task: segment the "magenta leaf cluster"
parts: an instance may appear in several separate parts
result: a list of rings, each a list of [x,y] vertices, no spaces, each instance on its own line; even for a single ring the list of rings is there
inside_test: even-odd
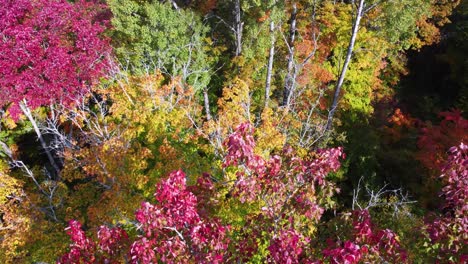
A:
[[[88,238],[83,230],[81,224],[77,221],[73,220],[69,222],[69,226],[67,229],[67,233],[70,237],[73,243],[70,246],[70,251],[61,257],[61,259],[57,262],[61,264],[90,263],[120,263],[118,260],[126,245],[128,240],[128,236],[124,229],[118,228],[109,228],[105,226],[100,226],[98,233],[98,244]]]
[[[155,204],[144,202],[136,213],[137,225],[141,233],[129,246],[125,246],[128,236],[125,231],[119,228],[112,229],[102,226],[98,232],[98,244],[87,238],[78,221],[71,221],[67,232],[73,242],[70,247],[70,251],[62,257],[59,263],[120,263],[124,258],[128,258],[130,263],[156,263],[160,261],[167,263],[221,263],[228,246],[229,240],[226,235],[228,227],[224,226],[216,219],[204,219],[197,212],[197,198],[187,190],[185,174],[181,171],[175,171],[169,175],[168,179],[164,180],[156,186],[155,196],[156,200]]]
[[[371,221],[371,216],[367,210],[359,210],[353,212],[353,236],[351,240],[333,242],[329,240],[329,244],[327,249],[323,250],[323,254],[328,261],[335,264],[344,263],[352,264],[355,263],[360,263],[364,261],[373,261],[395,263],[402,262],[404,263],[407,259],[407,253],[401,246],[395,233],[387,228],[382,230],[374,227]]]
[[[268,248],[270,255],[269,260],[274,263],[286,263],[288,264],[299,263],[300,257],[303,249],[309,241],[309,239],[305,237],[294,229],[290,229],[288,230],[281,230],[280,233],[274,236]]]
[[[91,263],[96,260],[95,253],[96,249],[96,245],[91,239],[87,238],[85,232],[82,230],[81,225],[78,221],[73,220],[69,222],[69,226],[67,232],[73,242],[70,246],[70,252],[62,256],[62,257],[58,263],[80,263],[80,261],[87,263]]]
[[[105,28],[104,21],[99,21],[97,15],[102,6],[82,0],[71,3],[65,0],[0,0],[0,106],[9,106],[10,113],[15,119],[20,114],[19,103],[26,99],[28,106],[32,109],[45,105],[53,104],[59,101],[64,104],[71,104],[78,96],[87,92],[89,85],[95,81],[100,76],[105,65],[105,58],[111,50],[108,39],[102,36]]]
[[[444,215],[430,219],[426,227],[431,243],[439,245],[437,255],[438,258],[448,260],[453,263],[466,263],[468,260],[468,255],[466,252],[466,246],[468,243],[468,153],[468,146],[462,143],[457,147],[450,148],[448,159],[442,170],[441,178],[445,184],[442,190],[441,195],[445,200],[442,210]]]
[[[250,124],[244,123],[239,126],[234,133],[230,135],[224,144],[227,150],[223,165],[225,167],[237,167],[237,178],[235,182],[234,194],[243,202],[255,200],[256,197],[268,195],[277,201],[270,201],[278,206],[282,206],[286,202],[293,200],[307,207],[316,209],[320,211],[316,206],[314,197],[318,187],[328,195],[332,196],[334,191],[339,189],[333,188],[332,184],[324,179],[331,172],[336,172],[340,167],[340,159],[345,157],[342,147],[338,148],[325,149],[316,151],[314,157],[303,159],[295,155],[291,147],[286,146],[282,153],[282,157],[275,155],[269,158],[268,160],[254,153],[255,145],[255,141],[252,135],[254,131]],[[294,191],[294,195],[286,195]],[[319,213],[317,220],[321,217]]]
[[[255,154],[255,141],[253,137],[254,130],[249,123],[243,123],[228,138],[224,144],[226,151],[223,167],[235,170],[236,178],[231,193],[242,203],[259,202],[263,204],[260,215],[254,216],[245,227],[247,231],[238,243],[243,248],[236,258],[243,261],[247,254],[253,254],[258,246],[256,241],[252,240],[252,234],[269,234],[269,252],[268,261],[276,263],[294,263],[303,262],[308,260],[301,255],[309,240],[305,234],[308,228],[319,221],[327,205],[325,201],[339,191],[332,182],[328,181],[325,177],[331,172],[336,172],[340,167],[340,159],[344,157],[343,148],[337,148],[318,150],[312,156],[303,158],[296,155],[291,147],[285,147],[280,156],[274,155],[267,159]]]
[[[227,248],[229,240],[226,235],[227,227],[223,226],[217,219],[204,219],[197,213],[197,199],[194,194],[187,190],[185,174],[181,171],[177,171],[170,174],[168,179],[157,185],[155,194],[156,204],[151,204],[145,201],[136,213],[136,218],[140,225],[143,233],[133,244],[131,248],[131,258],[133,263],[146,263],[157,262],[159,259],[165,263],[182,263],[189,262],[194,260],[198,263],[221,263]]]

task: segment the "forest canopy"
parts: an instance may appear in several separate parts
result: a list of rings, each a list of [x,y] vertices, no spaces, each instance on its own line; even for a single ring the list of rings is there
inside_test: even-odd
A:
[[[468,263],[468,62],[468,2],[457,0],[294,0],[0,0],[0,213],[0,263],[416,263]]]

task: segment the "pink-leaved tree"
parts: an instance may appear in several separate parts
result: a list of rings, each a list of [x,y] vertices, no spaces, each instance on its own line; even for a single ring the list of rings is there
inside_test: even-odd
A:
[[[55,170],[59,170],[51,154],[48,150],[39,128],[32,115],[32,110],[42,106],[48,106],[58,103],[69,105],[89,90],[90,85],[94,83],[101,75],[111,50],[109,40],[103,36],[106,21],[101,14],[103,7],[93,2],[82,0],[71,3],[64,0],[0,0],[0,107],[6,108],[13,119],[17,120],[21,112],[31,121],[39,140]]]
[[[255,154],[255,141],[253,137],[253,128],[248,124],[242,124],[225,141],[226,154],[224,160],[224,168],[236,171],[236,178],[231,186],[229,199],[237,199],[241,203],[261,201],[262,207],[260,211],[246,216],[245,225],[239,230],[232,230],[229,226],[210,214],[210,207],[216,208],[216,191],[223,187],[223,183],[213,181],[211,176],[206,173],[199,177],[196,185],[186,187],[186,175],[181,171],[176,171],[156,185],[155,203],[143,202],[136,214],[137,236],[129,238],[123,229],[102,227],[98,230],[98,241],[96,242],[86,236],[78,222],[71,220],[68,232],[72,240],[69,252],[62,256],[59,263],[214,263],[234,262],[239,263],[252,261],[261,246],[260,241],[267,241],[266,253],[260,261],[271,263],[359,263],[359,261],[379,261],[402,262],[406,261],[406,253],[399,244],[397,235],[390,230],[377,228],[372,224],[369,212],[365,209],[353,212],[353,231],[350,239],[345,241],[329,239],[330,243],[326,249],[312,248],[314,237],[310,236],[311,229],[321,218],[326,206],[326,202],[338,189],[325,177],[331,172],[338,170],[343,153],[341,148],[317,150],[310,158],[299,158],[289,146],[280,155],[266,159]]]
[[[441,195],[445,200],[443,207],[443,215],[434,217],[429,217],[428,222],[425,228],[428,234],[431,245],[435,245],[434,250],[434,254],[439,262],[442,260],[451,263],[468,263],[468,257],[467,249],[468,241],[468,146],[462,143],[459,146],[450,148],[448,159],[442,169],[442,174],[440,177],[445,185],[442,189]]]
[[[94,242],[86,236],[80,225],[77,221],[70,221],[68,233],[72,241],[69,252],[62,256],[58,263],[68,264],[77,263],[182,263],[222,263],[229,243],[227,235],[228,227],[221,224],[219,220],[212,218],[208,219],[203,217],[198,213],[196,196],[187,189],[185,174],[181,171],[174,171],[169,177],[158,184],[154,195],[156,203],[143,202],[140,209],[136,213],[137,227],[140,234],[129,243],[127,233],[119,228],[100,227],[98,234],[98,242]]]
[[[352,264],[363,263],[407,263],[407,253],[401,246],[397,235],[392,230],[376,228],[372,222],[370,214],[368,210],[356,210],[352,212],[353,223],[352,224],[352,237],[348,240],[344,241],[338,240],[334,241],[331,239],[328,240],[328,247],[322,251],[327,262],[335,264],[346,263]]]

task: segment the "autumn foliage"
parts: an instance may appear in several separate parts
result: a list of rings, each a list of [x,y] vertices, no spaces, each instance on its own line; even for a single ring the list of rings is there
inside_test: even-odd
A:
[[[468,142],[468,136],[466,132],[468,129],[468,121],[464,118],[459,110],[452,110],[454,111],[442,112],[438,115],[443,119],[438,125],[429,125],[422,128],[422,134],[418,141],[418,146],[421,150],[418,154],[418,158],[423,164],[427,168],[436,174],[439,173],[447,159],[447,150],[451,147],[456,145],[460,142]]]
[[[467,263],[467,139],[466,98],[463,57],[467,5],[461,1],[411,0],[387,1],[368,0],[350,1],[203,0],[190,1],[122,0],[0,0],[0,263],[316,263]],[[435,77],[455,88],[446,91],[440,86],[434,91],[419,83],[414,73],[433,67],[447,71]],[[413,63],[417,54],[436,56],[438,65]],[[423,49],[448,51],[439,56]]]
[[[120,263],[128,257],[131,263],[150,263],[161,261],[168,263],[188,263],[194,261],[198,263],[221,263],[227,247],[228,239],[226,235],[227,227],[223,226],[215,219],[202,219],[197,211],[197,198],[186,189],[186,183],[185,174],[179,170],[169,174],[169,178],[157,185],[155,194],[156,204],[144,202],[135,214],[141,234],[129,244],[127,232],[120,228],[109,228],[105,226],[100,227],[98,233],[98,242],[96,243],[86,236],[81,228],[81,224],[74,220],[70,221],[68,233],[73,243],[70,248],[70,252],[61,257],[60,263]]]
[[[227,150],[225,166],[240,166],[233,188],[233,195],[238,197],[241,203],[252,202],[258,197],[265,197],[266,201],[259,214],[253,217],[258,221],[250,221],[242,228],[244,232],[239,241],[231,246],[238,249],[231,253],[226,252],[230,241],[226,234],[235,227],[222,226],[219,219],[207,219],[198,214],[198,209],[208,205],[198,204],[197,197],[186,188],[186,175],[181,171],[176,171],[156,186],[155,204],[144,202],[135,213],[139,234],[127,249],[129,258],[132,263],[151,263],[157,261],[168,263],[184,263],[194,261],[198,263],[219,263],[231,258],[249,259],[253,256],[246,252],[255,253],[257,245],[248,243],[254,238],[261,239],[270,239],[266,260],[278,263],[299,263],[304,261],[313,262],[314,256],[306,254],[307,245],[312,239],[307,231],[307,219],[313,220],[310,224],[316,223],[321,217],[323,210],[317,202],[320,196],[316,191],[329,188],[325,178],[330,171],[337,170],[339,163],[338,159],[342,154],[340,149],[319,152],[315,159],[306,162],[292,156],[285,167],[278,156],[267,162],[253,153],[254,141],[249,124],[241,124],[225,143]],[[355,263],[365,259],[371,260],[377,257],[395,261],[406,261],[405,252],[398,243],[397,235],[388,229],[382,230],[376,229],[371,222],[369,212],[365,211],[353,212],[353,241],[345,241],[342,248],[335,248],[331,242],[328,248],[323,250],[323,257],[334,263],[350,262]],[[87,238],[78,222],[70,221],[68,233],[73,242],[68,253],[62,257],[60,263],[78,263],[80,259],[87,263],[113,261],[122,261],[121,249],[129,236],[120,228],[110,229],[104,226],[99,227],[97,243]],[[208,186],[214,186],[208,178],[199,183]],[[270,222],[281,224],[276,228],[264,224]],[[290,213],[295,209],[300,213],[294,218]],[[304,186],[308,181],[312,186]],[[308,194],[307,189],[313,190]]]
[[[24,100],[33,109],[43,105],[49,105],[58,102],[65,104],[71,104],[81,95],[89,91],[89,86],[94,83],[100,76],[106,60],[111,50],[109,42],[103,35],[105,27],[104,21],[98,17],[100,6],[87,1],[78,1],[74,4],[63,1],[40,0],[36,1],[20,0],[21,1],[2,0],[0,4],[3,8],[0,12],[0,26],[2,30],[1,35],[3,40],[0,44],[0,50],[5,51],[0,53],[0,106],[9,106],[10,114],[17,119],[20,110],[18,104]]]
[[[468,147],[463,142],[458,146],[451,147],[449,151],[449,156],[442,169],[442,174],[440,177],[444,184],[440,196],[444,199],[443,208],[444,215],[429,217],[425,228],[429,237],[430,243],[437,246],[431,248],[435,253],[437,261],[446,260],[452,263],[465,263],[468,259],[468,255],[464,249],[468,242],[467,231],[468,211],[467,213],[468,191]]]

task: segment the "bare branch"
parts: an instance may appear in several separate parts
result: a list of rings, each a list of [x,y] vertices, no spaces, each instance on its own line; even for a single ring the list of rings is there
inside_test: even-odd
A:
[[[357,207],[361,210],[368,210],[372,208],[383,207],[392,207],[394,216],[398,214],[403,206],[410,204],[416,203],[416,201],[410,200],[409,194],[404,192],[402,188],[394,189],[387,189],[388,184],[384,184],[381,188],[376,191],[371,189],[366,186],[364,195],[361,193],[362,189],[361,185],[363,181],[364,177],[360,177],[357,187],[353,191],[353,199],[352,208],[354,211]],[[362,202],[361,197],[363,195],[366,197],[365,202]]]

